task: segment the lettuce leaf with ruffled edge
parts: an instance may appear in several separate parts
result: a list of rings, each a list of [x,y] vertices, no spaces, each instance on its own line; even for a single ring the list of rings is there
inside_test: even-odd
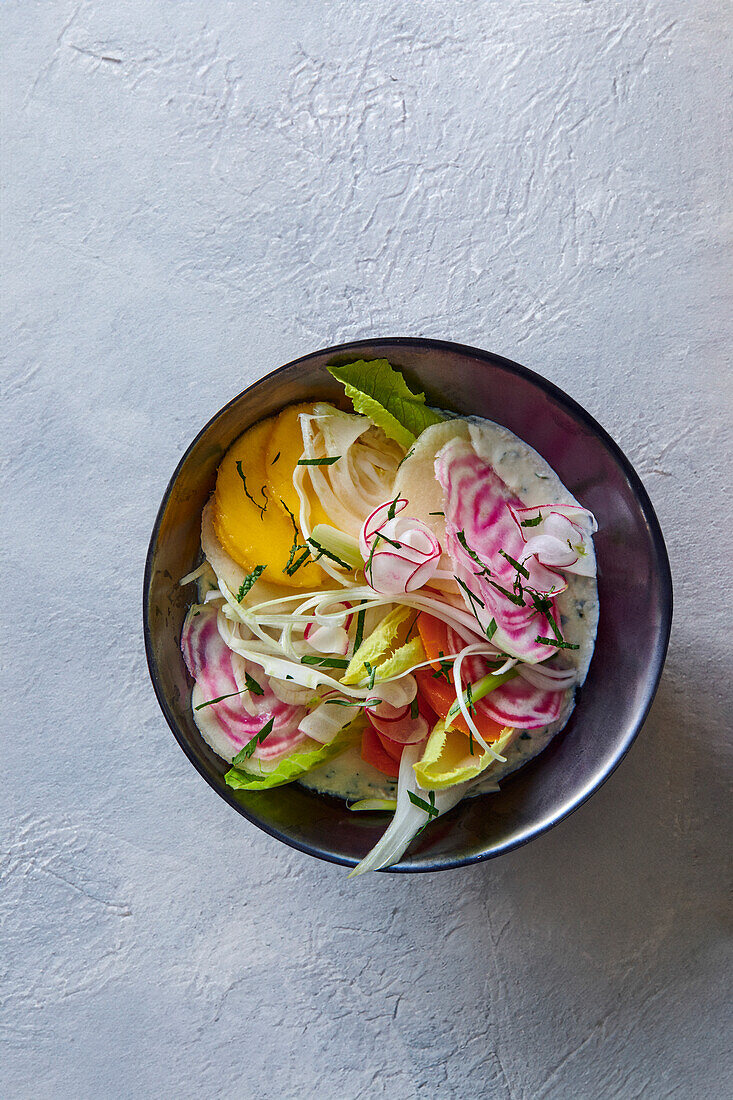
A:
[[[225,782],[231,789],[253,790],[257,791],[269,789],[295,781],[314,768],[328,762],[359,741],[364,723],[363,717],[359,716],[337,734],[331,742],[325,745],[312,741],[310,745],[318,745],[306,751],[294,752],[277,764],[274,770],[260,775],[250,773],[241,768],[231,768],[225,775]]]
[[[476,778],[494,762],[494,757],[488,753],[477,743],[473,742],[473,755],[471,754],[469,738],[463,732],[456,730],[446,730],[444,721],[436,724],[427,741],[422,757],[414,766],[415,775],[422,788],[440,790]],[[517,731],[512,728],[505,728],[491,747],[501,755],[511,742]]]
[[[425,393],[413,393],[408,387],[403,376],[384,359],[368,361],[361,360],[345,365],[327,367],[332,376],[344,385],[346,394],[351,400],[356,412],[366,416],[390,437],[407,449],[427,426],[445,421],[445,417],[425,405]]]

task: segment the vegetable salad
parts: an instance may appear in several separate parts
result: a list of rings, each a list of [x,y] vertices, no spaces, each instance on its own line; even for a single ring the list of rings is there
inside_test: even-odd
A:
[[[385,359],[328,368],[344,388],[344,408],[319,401],[293,405],[249,428],[233,443],[220,465],[214,492],[202,515],[202,564],[181,582],[197,584],[198,594],[184,621],[181,645],[193,681],[192,710],[199,731],[212,750],[231,765],[225,780],[234,789],[264,790],[295,781],[335,795],[357,789],[360,795],[350,809],[392,814],[382,839],[351,874],[385,867],[399,860],[419,832],[465,797],[497,786],[497,780],[534,753],[566,722],[592,653],[597,616],[593,515],[570,495],[544,461],[510,432],[477,418],[463,419],[431,407]]]

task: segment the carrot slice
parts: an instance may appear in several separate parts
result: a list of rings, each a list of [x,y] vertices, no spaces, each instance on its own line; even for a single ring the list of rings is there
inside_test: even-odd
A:
[[[438,677],[429,669],[417,670],[414,674],[418,684],[419,693],[440,718],[446,719],[449,711],[457,699],[453,683],[445,680],[442,676]],[[488,742],[497,740],[505,727],[492,720],[481,708],[479,703],[472,717],[481,736]],[[459,730],[466,734],[470,733],[464,717],[460,714],[451,720],[451,729]]]
[[[383,746],[375,729],[368,723],[362,734],[361,756],[363,760],[371,765],[384,774],[392,778],[398,778],[399,772],[399,763],[390,756]]]

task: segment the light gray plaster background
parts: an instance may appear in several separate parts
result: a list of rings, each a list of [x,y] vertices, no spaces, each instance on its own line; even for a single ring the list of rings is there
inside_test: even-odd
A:
[[[504,0],[193,2],[7,2],[2,7],[4,309],[9,337],[3,387],[5,613],[2,766],[1,1096],[6,1097],[468,1098],[727,1097],[732,1085],[726,1053],[726,835],[731,698],[729,538],[730,377],[726,372],[725,162],[729,8],[718,0]],[[259,834],[215,796],[187,762],[160,716],[145,669],[140,624],[141,578],[149,532],[168,477],[187,442],[223,403],[262,373],[316,347],[372,334],[450,337],[512,356],[566,388],[617,438],[645,480],[667,536],[676,587],[676,617],[666,675],[644,733],[611,782],[571,819],[530,846],[474,870],[346,882],[344,870],[310,860]]]

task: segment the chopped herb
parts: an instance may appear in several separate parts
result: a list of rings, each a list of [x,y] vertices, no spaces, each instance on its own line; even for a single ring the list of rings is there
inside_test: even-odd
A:
[[[236,692],[229,693],[207,701],[195,706],[196,711],[220,702],[223,700],[242,694],[241,690]]]
[[[264,690],[261,686],[249,673],[245,672],[245,680],[246,686],[250,693],[260,696],[264,695]]]
[[[563,640],[559,640],[543,637],[538,635],[535,640],[536,642],[563,649],[578,650],[580,645],[569,643]]]
[[[462,530],[457,533],[457,538],[459,542],[471,559],[481,567],[482,574],[474,574],[477,575],[491,575],[491,571],[486,565],[475,551],[469,546],[465,535],[465,531]]]
[[[196,617],[200,615],[200,611],[195,611],[197,612],[194,612],[192,617]]]
[[[274,715],[262,728],[243,748],[233,759],[232,763],[235,767],[251,757],[259,744],[263,743],[267,737],[272,731],[274,723]]]
[[[450,673],[452,669],[452,662],[441,660],[440,663],[440,668],[432,674],[432,678],[438,679],[439,678],[443,678],[449,683],[451,682]],[[439,653],[439,658],[444,658],[444,651],[440,650]]]
[[[525,579],[529,579],[530,575],[526,568],[518,562],[505,551],[501,548],[498,552],[517,570],[517,573],[525,577]]]
[[[408,796],[412,804],[425,811],[428,816],[428,823],[431,819],[439,816],[439,812],[435,804],[435,794],[432,790],[428,792],[430,801],[428,802],[421,798],[412,791],[408,791]]]
[[[526,732],[522,732],[519,736],[520,741],[521,740],[531,740],[531,735]]]
[[[305,548],[303,554],[297,559],[286,569],[287,575],[291,576],[312,557],[309,549]]]
[[[350,662],[344,658],[328,657],[322,657],[315,655],[305,655],[300,658],[302,664],[331,668],[347,668]]]
[[[295,555],[302,550],[308,550],[308,548],[299,542],[300,532],[295,517],[293,513],[280,497],[280,502],[290,517],[294,533],[293,543],[291,545],[288,562],[281,572],[291,575],[290,570],[294,563]],[[299,563],[299,567],[305,559],[303,558]]]
[[[525,601],[522,595],[520,595],[515,592],[513,593],[504,588],[500,585],[493,581],[488,581],[492,586],[504,595],[514,604],[518,606],[525,606]]]
[[[396,506],[400,499],[399,494],[391,501],[387,514],[387,520],[391,520],[395,518],[396,512]]]
[[[236,596],[237,603],[241,603],[244,597],[250,590],[265,570],[266,566],[262,565],[258,565],[253,571],[246,576],[240,587]]]
[[[420,615],[419,610],[415,615],[409,627],[406,635],[403,644],[405,644],[409,641],[418,619]]]
[[[236,461],[236,467],[237,471],[242,481],[247,498],[259,509],[262,519],[264,518],[264,514],[267,507],[268,501],[264,488],[261,491],[265,499],[265,505],[260,505],[252,496],[247,487],[246,478],[242,469],[242,465],[241,461]]]
[[[369,676],[368,688],[371,690],[374,686],[376,674],[376,670],[368,661],[364,661],[364,666]]]
[[[364,707],[375,706],[382,702],[381,698],[376,697],[364,700],[354,700],[335,698],[337,699],[326,699],[324,703],[331,705],[337,705],[347,707]]]
[[[478,621],[478,615],[476,611],[475,604],[478,604],[481,608],[485,608],[485,604],[460,578],[456,577],[458,583],[468,595],[471,605],[471,610]]]
[[[271,463],[271,465],[273,465],[277,462],[280,457],[281,453],[279,450],[276,455],[273,459]]]
[[[410,705],[410,716],[412,720],[416,719],[419,714],[419,709],[417,695],[412,701]]]
[[[358,650],[362,643],[366,610],[363,605],[364,601],[361,601],[360,609],[357,614],[354,642],[354,654]]]
[[[330,457],[310,459],[299,459],[296,465],[303,466],[328,466],[334,464],[342,456],[334,456]]]
[[[472,732],[469,727],[469,751],[471,756],[475,755],[474,748],[474,741]]]
[[[316,548],[318,552],[315,560],[317,561],[323,556],[327,557],[348,571],[353,573],[353,569],[349,564],[345,562],[336,555],[324,547],[316,540],[309,536],[306,541]]]
[[[521,521],[521,526],[527,528],[538,526],[542,521],[543,517],[540,511],[537,517]]]
[[[445,515],[444,511],[436,511],[427,513],[431,516],[443,516]]]
[[[375,543],[379,539],[385,541],[397,549],[401,549],[402,544],[382,534],[381,532],[377,531],[374,535]]]
[[[498,628],[495,618],[492,617],[491,621],[486,628],[486,636],[489,641],[493,638]]]

